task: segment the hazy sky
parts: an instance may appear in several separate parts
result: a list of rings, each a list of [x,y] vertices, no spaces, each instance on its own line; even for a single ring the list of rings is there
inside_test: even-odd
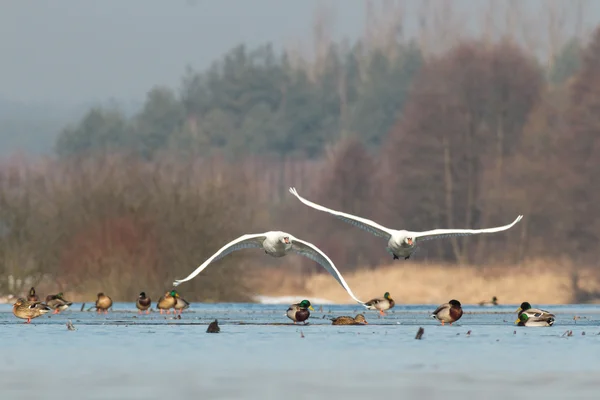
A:
[[[243,42],[252,46],[272,41],[277,47],[298,42],[310,47],[313,15],[318,4],[329,4],[335,8],[335,32],[338,39],[343,36],[355,38],[362,33],[365,9],[364,2],[360,0],[110,0],[97,1],[65,0],[39,0],[35,1],[5,0],[0,4],[0,98],[26,102],[53,102],[73,104],[95,100],[103,101],[111,97],[123,100],[141,100],[153,84],[163,84],[176,87],[187,64],[197,69],[203,69],[235,45]],[[454,0],[458,8],[471,8],[474,0]],[[600,0],[596,0],[588,14],[599,15]],[[529,3],[537,0],[522,0]]]

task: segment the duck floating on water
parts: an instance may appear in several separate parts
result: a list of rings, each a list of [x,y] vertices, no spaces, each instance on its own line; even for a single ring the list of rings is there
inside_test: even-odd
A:
[[[497,306],[498,304],[496,295],[495,297],[494,295],[491,301],[482,301],[478,303],[480,307],[481,306]]]
[[[219,333],[220,331],[220,327],[218,326],[218,322],[216,318],[214,321],[210,323],[208,327],[206,332],[209,333]]]

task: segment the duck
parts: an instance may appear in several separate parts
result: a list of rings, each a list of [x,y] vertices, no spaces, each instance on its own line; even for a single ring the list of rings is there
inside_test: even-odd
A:
[[[548,327],[553,325],[555,321],[555,316],[552,314],[544,314],[537,316],[530,316],[526,313],[521,313],[515,322],[518,326],[535,327]]]
[[[113,304],[112,299],[108,296],[101,292],[97,294],[97,299],[95,303],[95,307],[96,307],[98,313],[101,313],[102,311],[106,314],[108,313],[108,309],[111,308],[112,304]]]
[[[220,331],[220,327],[218,326],[218,322],[216,318],[214,321],[210,323],[208,327],[206,332],[209,333],[219,333]]]
[[[304,322],[306,325],[306,320],[310,317],[310,310],[314,311],[314,309],[309,301],[305,299],[299,303],[293,304],[287,309],[286,316],[292,320],[296,325],[296,322]]]
[[[332,323],[332,325],[361,325],[368,324],[363,314],[357,314],[354,318],[349,316],[342,316],[334,318],[331,319]]]
[[[390,292],[386,292],[382,298],[376,298],[369,301],[365,303],[366,308],[369,309],[375,310],[375,309],[379,310],[380,315],[385,315],[385,311],[390,309],[395,306],[395,302],[390,296]]]
[[[48,295],[46,298],[46,305],[53,309],[53,314],[58,314],[58,313],[67,309],[72,305],[72,302],[66,301],[63,297],[63,293],[59,292],[58,294],[54,295]]]
[[[189,302],[184,299],[178,294],[176,297],[176,302],[174,307],[174,311],[175,313],[178,309],[179,310],[179,314],[181,314],[183,310],[189,308],[190,304]]]
[[[176,300],[179,295],[175,290],[171,290],[170,292],[166,292],[163,296],[160,297],[157,303],[157,309],[159,309],[161,315],[163,312],[163,310],[166,310],[166,314],[170,314],[170,309],[175,307],[177,301]]]
[[[279,258],[283,257],[290,253],[301,255],[310,259],[316,262],[331,274],[337,281],[355,301],[364,306],[364,302],[356,297],[343,277],[329,257],[315,245],[295,237],[288,233],[280,231],[270,231],[265,233],[247,234],[243,235],[233,240],[225,245],[205,261],[185,278],[173,281],[173,286],[176,287],[181,284],[194,278],[215,261],[219,260],[232,252],[244,249],[255,248],[261,249],[268,255],[272,257]]]
[[[461,303],[457,300],[453,299],[446,303],[440,305],[431,315],[431,317],[440,321],[442,325],[449,323],[450,325],[461,318],[463,314],[463,311],[461,307]]]
[[[295,188],[290,187],[288,191],[304,204],[319,211],[328,213],[346,222],[366,231],[387,241],[386,251],[393,256],[393,261],[402,258],[408,260],[415,251],[418,242],[452,236],[467,236],[485,233],[493,233],[508,230],[521,220],[523,216],[519,215],[511,224],[492,228],[480,229],[437,229],[419,232],[404,230],[397,230],[385,227],[371,220],[334,210],[325,207],[310,201],[300,196]]]
[[[151,306],[151,298],[146,296],[145,292],[141,292],[136,300],[136,307],[137,307],[139,311],[138,312],[140,315],[145,310],[148,315],[150,311],[149,309]]]
[[[19,297],[13,306],[13,314],[18,318],[24,319],[28,320],[24,323],[30,324],[31,320],[47,313],[51,310],[48,306],[44,304],[39,301],[29,301]]]
[[[39,301],[39,299],[35,291],[35,288],[33,287],[31,287],[29,293],[27,297],[27,301]]]
[[[523,326],[549,326],[554,323],[555,315],[545,310],[533,308],[529,302],[522,302],[519,308],[516,310],[517,314],[517,319],[515,320],[515,324],[523,323],[522,327]],[[535,323],[545,321],[550,325],[538,325]],[[521,318],[521,314],[526,314],[528,318]],[[553,321],[550,323],[550,319]]]
[[[497,306],[498,304],[496,295],[495,297],[494,295],[491,301],[482,301],[478,303],[480,307],[481,306]]]

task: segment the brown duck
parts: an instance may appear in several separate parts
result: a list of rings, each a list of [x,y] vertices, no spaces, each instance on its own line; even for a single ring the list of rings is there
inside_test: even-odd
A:
[[[108,309],[112,306],[113,303],[111,298],[103,293],[101,292],[97,294],[97,299],[95,303],[95,306],[98,313],[102,313],[103,311],[106,315],[108,313]]]
[[[175,307],[177,301],[178,293],[174,290],[169,291],[171,292],[166,292],[165,295],[160,297],[157,303],[157,309],[159,309],[161,315],[165,309],[167,314],[170,314],[170,309]]]
[[[361,325],[368,324],[363,314],[357,314],[354,318],[349,316],[342,316],[335,318],[331,319],[332,321],[332,325]]]
[[[50,308],[44,304],[38,301],[28,301],[22,298],[18,298],[13,307],[13,314],[18,318],[24,319],[28,320],[24,323],[30,323],[32,318],[36,318],[50,311]]]

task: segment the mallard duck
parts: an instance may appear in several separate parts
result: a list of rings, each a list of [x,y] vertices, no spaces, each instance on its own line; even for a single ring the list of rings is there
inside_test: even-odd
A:
[[[331,319],[332,323],[332,325],[361,325],[368,324],[363,314],[357,314],[354,318],[349,316],[342,316],[335,318]]]
[[[179,297],[178,293],[174,290],[165,293],[165,295],[160,297],[157,303],[157,309],[159,309],[161,315],[163,313],[163,309],[164,311],[165,309],[167,314],[170,314],[170,309],[175,307],[177,297]]]
[[[209,333],[218,333],[220,332],[220,328],[218,325],[218,321],[215,319],[214,321],[210,323],[208,327],[206,332]]]
[[[174,307],[174,311],[175,313],[178,309],[179,310],[179,314],[181,314],[183,310],[189,308],[190,303],[184,299],[178,294],[176,297],[176,302]]]
[[[498,304],[496,295],[495,297],[494,295],[491,301],[482,301],[478,303],[480,307],[481,306],[497,306]]]
[[[31,287],[29,293],[27,297],[27,301],[39,301],[39,299],[35,291],[35,288],[33,287]]]
[[[36,318],[50,311],[50,308],[46,305],[38,301],[28,301],[22,298],[18,298],[13,307],[13,313],[17,318],[26,319],[26,323],[30,323],[32,318]]]
[[[58,313],[67,309],[72,305],[72,302],[66,301],[63,297],[63,293],[61,292],[55,295],[48,295],[46,298],[46,303],[50,308],[54,310],[52,314],[58,314]]]
[[[390,296],[389,292],[386,292],[382,298],[376,298],[369,301],[365,303],[366,309],[377,309],[381,315],[385,315],[384,311],[392,308],[395,306],[395,302]]]
[[[136,301],[136,306],[139,310],[138,313],[142,314],[142,311],[146,311],[146,314],[149,314],[150,310],[149,309],[151,306],[151,298],[146,296],[145,292],[141,292],[138,297]]]
[[[108,296],[101,292],[97,294],[97,299],[95,305],[98,313],[101,313],[102,311],[106,314],[108,313],[108,309],[112,306],[112,299]]]
[[[457,300],[453,299],[446,303],[439,306],[430,316],[440,321],[442,325],[449,323],[450,325],[461,318],[463,314],[463,311],[461,307],[461,303]]]
[[[524,319],[530,323],[528,325],[526,322],[524,326],[549,326],[553,324],[555,317],[553,314],[547,311],[535,308],[533,308],[529,302],[523,302],[517,310],[517,318],[515,321],[515,325],[524,321],[520,318],[521,314],[526,314],[528,318]],[[547,321],[551,317],[553,322],[548,325],[532,325],[536,322],[541,321]]]
[[[287,309],[286,316],[296,323],[297,322],[305,322],[309,318],[310,314],[310,310],[315,311],[311,304],[309,300],[303,300],[299,303],[293,304]]]
[[[550,314],[542,314],[538,316],[530,316],[526,313],[521,313],[515,322],[518,326],[535,327],[547,327],[552,326],[555,321],[554,315]]]

